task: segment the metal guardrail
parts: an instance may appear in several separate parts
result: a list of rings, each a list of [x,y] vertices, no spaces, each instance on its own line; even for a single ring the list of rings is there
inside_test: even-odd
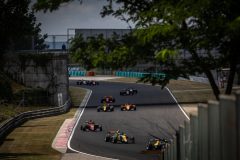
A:
[[[44,109],[33,111],[24,112],[15,116],[16,117],[11,118],[8,120],[4,122],[0,125],[0,140],[1,140],[15,128],[17,127],[28,120],[36,118],[44,117],[61,114],[66,112],[68,110],[71,103],[70,99],[63,104],[63,105],[59,107],[55,107],[46,109]]]
[[[164,151],[162,159],[165,160],[218,160],[240,160],[240,95],[240,90],[238,90],[235,95],[220,95],[220,101],[208,101],[208,104],[199,104],[197,114],[190,114],[190,121],[185,121],[183,125],[180,126],[177,132],[176,136],[174,136],[171,142]]]

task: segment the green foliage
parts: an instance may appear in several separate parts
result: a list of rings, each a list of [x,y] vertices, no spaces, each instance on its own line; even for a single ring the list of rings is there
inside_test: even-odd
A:
[[[129,67],[135,65],[137,62],[137,60],[142,58],[144,54],[143,52],[148,52],[144,47],[137,43],[133,37],[126,35],[120,39],[119,35],[113,34],[112,38],[104,39],[102,34],[97,37],[88,37],[87,39],[83,39],[82,35],[78,35],[72,40],[70,49],[72,58],[81,65],[85,67],[87,70],[95,68],[111,69],[113,70],[120,69],[124,67]]]
[[[62,3],[67,3],[72,1],[74,0],[37,0],[37,2],[33,5],[35,6],[33,6],[36,11],[43,10],[44,12],[48,11],[48,10],[52,12],[53,10],[57,10]],[[82,0],[79,0],[80,3],[82,3]]]
[[[0,40],[1,47],[0,48],[0,53],[2,54],[6,52],[8,50],[26,49],[31,49],[31,46],[32,36],[35,40],[36,44],[35,48],[38,49],[44,48],[43,41],[46,36],[44,36],[40,35],[40,23],[37,23],[34,14],[30,9],[29,4],[30,4],[30,0],[3,0],[5,1],[0,1],[0,35],[1,35]]]
[[[236,67],[240,62],[240,44],[240,25],[239,21],[240,11],[240,1],[226,0],[222,1],[212,0],[152,0],[153,1],[145,0],[138,1],[126,0],[107,0],[109,3],[102,8],[101,15],[104,16],[111,15],[127,22],[131,21],[136,24],[135,39],[136,45],[130,47],[127,43],[123,44],[129,49],[124,49],[130,56],[135,55],[132,51],[140,51],[142,60],[153,55],[156,51],[159,51],[156,57],[159,61],[160,58],[165,71],[171,73],[168,75],[189,75],[197,72],[206,74],[209,80],[217,100],[220,92],[210,70],[214,69],[216,70],[222,67],[229,67],[230,71],[226,93],[230,94],[231,92],[234,76],[236,72]],[[168,55],[172,55],[174,49],[180,55],[175,57],[176,64],[167,60]],[[139,48],[149,51],[144,53],[137,49],[137,46],[142,46]],[[184,55],[186,54],[190,55],[186,59],[182,58],[181,61],[177,58],[186,56]],[[106,58],[106,60],[113,61],[117,58]],[[57,0],[55,4],[60,4],[62,0]],[[159,81],[159,83],[166,84],[166,81]],[[116,3],[120,7],[113,7]],[[113,47],[113,53],[117,53]],[[135,61],[127,61],[133,64]],[[122,46],[117,49],[123,50]],[[124,58],[129,55],[124,54]],[[55,2],[50,0],[49,3]]]
[[[204,73],[208,77],[216,97],[218,98],[219,90],[214,80],[210,70],[228,66],[230,67],[230,72],[228,84],[226,91],[227,94],[231,93],[233,78],[236,70],[237,58],[239,61],[240,41],[240,27],[239,23],[240,7],[239,1],[226,0],[226,1],[207,0],[201,1],[203,0],[183,0],[185,1],[175,0],[147,1],[114,0],[109,2],[109,4],[103,7],[102,16],[111,15],[118,17],[125,15],[129,16],[128,21],[131,20],[136,23],[137,29],[136,34],[140,41],[153,43],[156,50],[159,51],[156,57],[158,60],[161,59],[161,63],[164,62],[164,68],[168,69],[164,71],[172,72],[176,75],[179,75],[185,72],[187,74],[194,74],[195,72]],[[187,59],[183,59],[181,60],[175,59],[176,63],[169,63],[165,55],[173,54],[168,50],[178,50],[178,57],[184,57],[185,52],[189,55]],[[115,1],[120,7],[115,10],[112,8]],[[183,70],[179,70],[180,67]]]
[[[156,53],[155,57],[157,61],[164,62],[165,62],[170,58],[172,58],[173,59],[177,52],[175,51],[177,50],[164,49]]]

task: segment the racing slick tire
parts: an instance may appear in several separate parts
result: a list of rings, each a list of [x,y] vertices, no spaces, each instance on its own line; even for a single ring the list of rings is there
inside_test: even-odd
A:
[[[117,143],[117,138],[113,138],[115,139],[112,139],[112,143]]]
[[[108,136],[105,137],[105,142],[109,142],[110,141],[110,137]]]
[[[102,131],[102,126],[101,127],[100,125],[99,130]]]
[[[135,139],[136,138],[132,137],[130,139],[132,144],[133,143],[134,144],[135,143]]]

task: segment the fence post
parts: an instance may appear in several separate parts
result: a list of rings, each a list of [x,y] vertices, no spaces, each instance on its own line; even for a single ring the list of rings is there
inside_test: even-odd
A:
[[[220,95],[220,141],[222,145],[221,146],[220,152],[221,154],[221,160],[237,160],[237,138],[237,134],[236,113],[236,106],[235,108],[236,102],[236,97],[232,96],[222,95]]]
[[[165,149],[166,155],[166,157],[164,154],[164,159],[166,160],[170,160],[169,148],[170,148],[169,144],[168,143],[166,150]]]
[[[189,121],[184,121],[185,135],[185,143],[184,141],[185,145],[185,160],[190,160],[190,125]]]
[[[177,139],[175,135],[173,137],[173,160],[177,160]]]
[[[236,110],[237,124],[237,149],[238,153],[237,158],[239,160],[240,158],[240,151],[239,153],[240,149],[240,90],[236,92]]]
[[[180,160],[185,160],[185,142],[184,144],[185,140],[185,129],[181,124],[179,127],[179,131],[180,137],[179,135],[180,139]]]
[[[219,110],[219,102],[215,101],[208,101],[208,117],[209,123],[208,121],[208,126],[209,146],[209,160],[219,160],[221,159],[220,154],[220,144],[221,146],[220,139],[220,135]]]
[[[198,119],[197,114],[190,114],[190,131],[191,147],[191,159],[194,160],[198,160]]]
[[[199,144],[198,142],[199,148],[199,160],[208,160],[208,106],[205,104],[199,104],[198,109],[198,114],[199,134]]]

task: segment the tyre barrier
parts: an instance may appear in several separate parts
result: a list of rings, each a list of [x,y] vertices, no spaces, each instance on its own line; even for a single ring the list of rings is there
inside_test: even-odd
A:
[[[86,72],[84,71],[69,71],[68,74],[69,72],[69,77],[83,76],[86,76]]]
[[[154,73],[140,72],[136,72],[120,71],[116,71],[115,74],[115,76],[123,77],[138,78],[142,78],[148,75],[150,75],[154,77],[163,79],[166,75],[163,73]]]

